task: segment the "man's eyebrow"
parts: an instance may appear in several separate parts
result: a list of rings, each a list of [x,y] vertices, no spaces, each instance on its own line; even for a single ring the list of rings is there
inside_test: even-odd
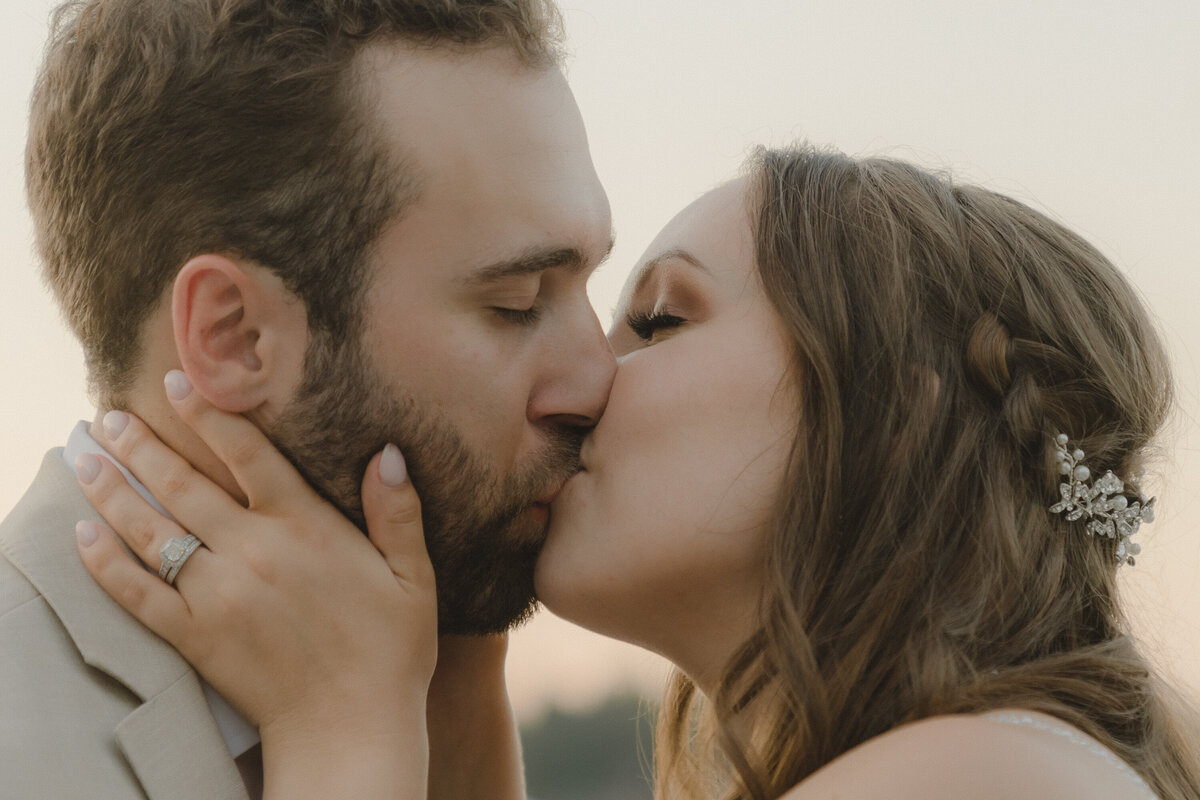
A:
[[[673,249],[663,253],[648,261],[642,269],[634,286],[633,295],[639,293],[650,280],[657,269],[664,262],[672,260],[680,260],[710,275],[712,271],[690,252],[680,249]]]
[[[539,273],[546,270],[560,268],[573,272],[582,271],[589,263],[578,247],[553,248],[535,248],[511,258],[499,261],[472,271],[463,281],[470,286],[477,286],[521,276]],[[606,260],[611,253],[616,238],[610,238],[607,248],[600,261]]]

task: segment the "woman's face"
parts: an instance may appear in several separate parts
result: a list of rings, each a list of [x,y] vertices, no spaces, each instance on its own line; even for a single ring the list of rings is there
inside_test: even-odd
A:
[[[553,505],[548,539],[536,569],[538,597],[556,614],[603,633],[645,646],[672,659],[703,686],[706,672],[713,677],[755,627],[767,529],[795,431],[794,393],[787,378],[789,351],[783,329],[763,290],[755,263],[747,179],[740,179],[710,192],[679,214],[658,236],[628,280],[609,338],[620,363],[604,415],[582,448],[582,470],[569,481]]]

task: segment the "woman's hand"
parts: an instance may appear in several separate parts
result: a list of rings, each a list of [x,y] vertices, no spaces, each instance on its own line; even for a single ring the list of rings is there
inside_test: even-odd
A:
[[[97,582],[140,622],[175,646],[215,689],[261,728],[268,792],[288,796],[320,796],[329,781],[369,764],[375,781],[355,784],[365,791],[405,787],[400,796],[424,797],[428,752],[424,703],[436,660],[436,604],[433,572],[425,550],[419,503],[398,450],[391,445],[371,461],[363,485],[363,503],[370,539],[313,491],[251,422],[209,406],[197,392],[176,392],[172,404],[181,417],[226,465],[249,500],[245,508],[158,440],[138,418],[115,411],[105,417],[106,448],[141,481],[178,522],[157,513],[105,458],[84,455],[78,464],[83,493],[144,564],[157,571],[161,546],[170,538],[194,534],[205,544],[184,563],[172,587],[129,556],[105,527],[89,522],[79,524],[80,555]],[[190,391],[181,372],[168,377]],[[343,796],[351,788],[341,782],[335,789]]]

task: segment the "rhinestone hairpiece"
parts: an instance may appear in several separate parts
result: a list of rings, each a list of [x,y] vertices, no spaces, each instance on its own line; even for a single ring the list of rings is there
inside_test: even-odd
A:
[[[1085,454],[1081,449],[1068,450],[1068,435],[1059,433],[1055,441],[1057,450],[1056,457],[1060,473],[1066,477],[1060,485],[1061,500],[1048,509],[1053,513],[1065,513],[1066,520],[1075,521],[1087,517],[1086,532],[1090,535],[1098,535],[1118,540],[1116,556],[1118,566],[1126,563],[1132,566],[1141,550],[1140,545],[1130,540],[1143,522],[1153,522],[1155,498],[1147,499],[1144,494],[1139,494],[1139,500],[1129,504],[1124,483],[1111,470],[1090,484],[1091,474],[1089,468],[1081,463]]]

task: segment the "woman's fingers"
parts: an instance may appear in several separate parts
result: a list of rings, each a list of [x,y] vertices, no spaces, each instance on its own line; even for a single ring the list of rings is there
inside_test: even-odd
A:
[[[122,549],[115,535],[99,522],[83,521],[77,525],[76,531],[79,551],[85,566],[99,585],[121,606],[145,626],[168,641],[173,641],[179,631],[186,629],[191,615],[181,595],[145,568]],[[193,558],[210,555],[198,551]],[[197,566],[189,562],[184,567]]]
[[[158,552],[169,538],[186,536],[187,532],[181,529],[179,525],[156,510],[128,483],[125,477],[109,459],[90,453],[84,453],[77,457],[75,465],[80,486],[88,501],[108,522],[139,559],[156,572],[162,563]]]
[[[393,446],[372,460],[362,493],[372,536],[370,543],[329,504],[304,502],[315,495],[301,482],[286,490],[295,496],[278,510],[245,509],[235,504],[224,548],[195,550],[183,563],[174,590],[124,551],[116,534],[92,522],[79,525],[79,553],[97,582],[140,622],[176,647],[218,691],[257,724],[275,731],[297,719],[351,719],[361,711],[363,718],[419,698],[421,710],[436,660],[436,597],[432,571],[424,546],[419,499],[409,482],[402,457]],[[164,516],[147,514],[148,506],[107,459],[92,455],[80,459],[81,482],[89,499],[120,528],[134,532],[135,547],[152,567],[159,565],[158,550],[167,538],[184,535],[184,530]],[[216,419],[201,409],[195,419]]]
[[[241,510],[237,502],[193,467],[188,461],[160,441],[153,431],[135,415],[120,411],[109,411],[103,419],[105,445],[117,461],[131,471],[155,499],[178,520],[210,544],[215,544],[231,523],[230,516]],[[121,523],[106,514],[106,519],[125,537],[126,532]]]
[[[193,388],[189,379],[181,370],[171,370],[164,378],[165,390],[173,406],[187,425],[192,428],[225,465],[246,495],[251,508],[273,508],[279,498],[289,498],[294,501],[298,487],[315,497],[292,466],[258,427],[241,415],[223,411],[211,405]]]
[[[432,584],[433,576],[426,549],[422,521],[420,500],[408,476],[405,461],[399,449],[390,443],[369,462],[362,489],[363,510],[371,541],[383,556],[393,573],[400,579],[421,585]]]

